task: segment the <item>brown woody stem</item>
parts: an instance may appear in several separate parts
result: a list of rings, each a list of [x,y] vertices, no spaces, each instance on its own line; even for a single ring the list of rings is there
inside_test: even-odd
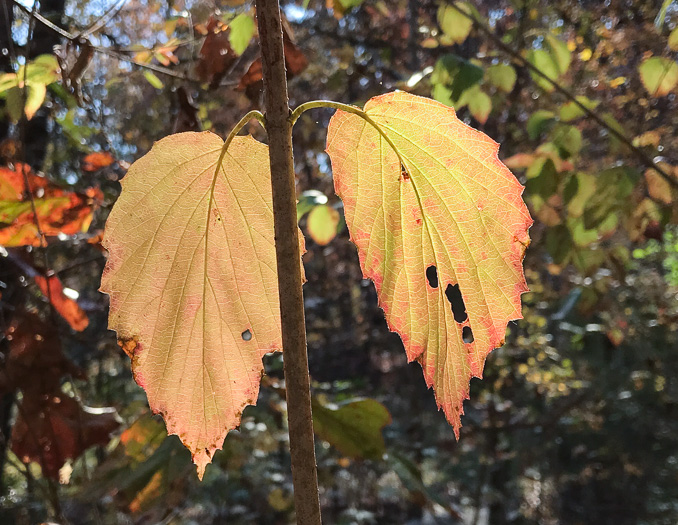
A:
[[[296,197],[292,143],[292,129],[288,99],[281,18],[278,0],[255,0],[262,59],[266,127],[269,143],[277,266],[284,355],[284,365],[291,458],[296,516],[298,525],[317,525],[321,524],[314,442],[304,316],[300,254],[296,210]]]

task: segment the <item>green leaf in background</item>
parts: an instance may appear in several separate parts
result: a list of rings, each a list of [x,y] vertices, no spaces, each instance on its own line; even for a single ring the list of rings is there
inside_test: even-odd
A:
[[[438,94],[443,100],[435,98],[441,102],[456,108],[462,107],[459,103],[461,97],[464,92],[476,85],[482,80],[484,73],[482,68],[453,54],[446,54],[438,59],[436,63],[432,74],[431,81],[434,85],[434,92],[437,85],[442,85],[449,89],[445,90],[439,90]],[[449,98],[450,102],[446,101],[445,98]]]
[[[307,219],[307,230],[312,239],[318,244],[322,246],[326,245],[334,239],[337,234],[337,228],[340,222],[340,213],[332,207],[326,204],[321,204],[313,208],[310,212]]]
[[[558,225],[547,230],[546,237],[546,247],[555,264],[564,264],[567,260],[572,251],[573,245],[573,241],[569,229],[564,225]]]
[[[252,17],[246,13],[241,13],[232,20],[229,25],[230,29],[229,42],[232,48],[237,55],[241,55],[248,46],[255,32],[255,23]]]
[[[303,192],[299,197],[297,205],[297,220],[300,220],[304,215],[312,210],[315,206],[326,204],[328,200],[327,196],[323,193],[317,190],[308,190]]]
[[[670,34],[668,38],[668,44],[669,48],[673,51],[678,51],[678,27],[676,27]]]
[[[527,129],[528,135],[531,140],[535,140],[543,133],[544,133],[555,120],[555,115],[552,111],[544,110],[537,110],[529,117],[527,124]]]
[[[650,57],[642,62],[638,69],[640,74],[641,81],[650,95],[656,97],[667,95],[678,83],[678,64],[674,61],[668,58],[660,57]]]
[[[162,89],[164,86],[163,82],[153,73],[150,71],[146,70],[145,72],[144,70],[144,76],[150,85],[157,89]]]
[[[622,166],[605,170],[596,176],[596,190],[587,201],[583,213],[584,228],[589,229],[598,228],[608,217],[628,204],[628,199],[641,176],[633,169]]]
[[[549,51],[552,58],[557,66],[559,75],[558,76],[564,75],[569,68],[571,61],[571,54],[566,43],[552,35],[547,35],[544,40],[545,46]]]
[[[343,454],[348,457],[380,460],[385,452],[385,446],[382,434],[382,429],[391,422],[391,417],[385,406],[372,399],[354,400],[336,407],[325,406],[314,396],[312,402],[313,424],[315,433],[320,437],[335,447]]]
[[[54,55],[47,54],[43,54],[30,61],[27,67],[22,65],[17,72],[17,78],[19,82],[23,82],[25,77],[26,82],[48,85],[58,80],[60,71],[57,59]]]
[[[554,129],[552,133],[552,142],[558,149],[561,157],[566,159],[577,155],[581,149],[583,141],[581,131],[577,128],[573,126],[564,124],[558,124]]]
[[[561,106],[559,112],[560,120],[564,122],[570,122],[579,118],[580,118],[586,114],[580,106],[573,101],[569,101]],[[576,98],[578,102],[588,109],[593,110],[599,105],[599,101],[592,100],[585,96],[577,96]]]
[[[543,49],[532,49],[528,51],[526,58],[529,62],[539,70],[548,78],[554,81],[558,78],[560,74],[559,68],[552,55]],[[553,85],[541,76],[530,70],[530,74],[535,83],[542,89],[547,92],[551,93],[554,89]]]
[[[437,15],[438,23],[444,34],[449,39],[450,43],[455,43],[459,44],[465,41],[470,33],[473,23],[472,19],[462,13],[456,8],[450,5],[442,4],[438,10]],[[466,13],[472,14],[472,8],[467,2],[455,4]]]
[[[485,124],[492,109],[492,102],[490,97],[486,93],[481,90],[479,86],[475,86],[472,93],[468,94],[468,108],[473,117],[481,124]]]
[[[517,77],[515,69],[510,64],[496,64],[487,68],[486,72],[489,83],[501,91],[509,93],[513,90]]]
[[[6,94],[6,104],[7,110],[12,121],[17,122],[21,119],[22,115],[26,115],[27,120],[31,119],[42,105],[46,95],[46,85],[39,83],[26,83],[24,88],[15,86],[8,90]]]

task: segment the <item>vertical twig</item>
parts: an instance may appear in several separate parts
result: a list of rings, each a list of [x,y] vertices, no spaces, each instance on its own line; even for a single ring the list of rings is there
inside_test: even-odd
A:
[[[321,524],[315,456],[304,317],[300,257],[296,211],[296,199],[290,114],[288,99],[281,18],[278,0],[255,0],[262,57],[266,127],[269,141],[277,266],[281,317],[289,433],[296,516],[298,525],[317,525]]]

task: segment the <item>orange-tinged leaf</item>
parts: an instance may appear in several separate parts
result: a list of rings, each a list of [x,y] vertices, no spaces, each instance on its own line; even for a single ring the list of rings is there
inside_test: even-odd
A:
[[[111,165],[115,160],[113,156],[108,152],[93,152],[84,157],[81,162],[81,167],[83,171],[92,172]]]
[[[83,193],[70,192],[60,188],[46,179],[32,172],[27,164],[16,163],[13,169],[6,167],[0,167],[0,245],[7,247],[26,245],[40,246],[38,223],[44,236],[55,236],[60,234],[71,235],[84,231],[89,227],[97,204],[104,198],[99,188],[89,188]],[[29,197],[32,192],[33,204]]]
[[[405,166],[378,131],[359,116],[338,110],[329,125],[327,149],[332,161],[336,192],[344,201],[346,219],[353,242],[357,245],[364,276],[373,279],[390,328],[401,335],[409,359],[420,361],[428,387],[434,386],[437,401],[458,435],[464,400],[468,398],[470,377],[480,377],[487,354],[503,343],[507,322],[521,317],[520,295],[527,290],[521,263],[529,240],[527,231],[532,221],[521,197],[523,187],[497,158],[498,144],[458,120],[453,109],[431,100],[398,91],[369,100],[364,111],[393,143]]]
[[[88,326],[89,322],[88,317],[75,300],[68,297],[64,294],[63,286],[59,278],[55,275],[47,277],[36,275],[35,280],[43,295],[48,298],[55,309],[68,323],[75,331],[82,331]]]
[[[177,434],[192,454],[200,477],[229,430],[236,428],[245,405],[256,403],[263,368],[262,356],[268,352],[281,350],[281,341],[268,148],[251,137],[235,137],[219,166],[223,140],[214,134],[189,132],[173,135],[156,143],[150,152],[132,165],[122,181],[123,190],[106,224],[103,244],[110,254],[100,288],[110,295],[109,327],[117,331],[120,344],[131,357],[135,380],[146,390],[151,408],[164,416],[169,434]]]

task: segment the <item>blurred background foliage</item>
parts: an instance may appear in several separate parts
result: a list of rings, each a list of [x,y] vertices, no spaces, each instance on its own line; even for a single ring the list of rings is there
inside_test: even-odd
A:
[[[462,119],[501,143],[500,155],[526,186],[525,197],[535,219],[525,265],[530,292],[524,295],[524,319],[510,324],[505,345],[489,356],[483,381],[474,379],[458,443],[415,364],[408,364],[399,337],[388,332],[371,283],[362,280],[356,250],[349,241],[324,146],[329,110],[317,110],[300,118],[294,133],[300,221],[307,239],[305,296],[322,505],[326,524],[672,524],[678,522],[678,93],[678,2],[667,0],[295,0],[283,0],[291,105],[320,98],[361,105],[370,97],[399,88],[453,105]],[[0,0],[0,166],[0,485],[0,522],[95,524],[293,523],[281,355],[266,356],[267,373],[257,406],[246,409],[240,429],[231,433],[200,484],[187,452],[149,412],[143,391],[132,381],[128,359],[106,327],[107,297],[97,291],[105,257],[98,241],[126,168],[163,136],[177,131],[210,130],[224,136],[246,110],[261,107],[261,81],[252,4],[244,0]],[[253,123],[248,130],[262,140],[262,131]]]

